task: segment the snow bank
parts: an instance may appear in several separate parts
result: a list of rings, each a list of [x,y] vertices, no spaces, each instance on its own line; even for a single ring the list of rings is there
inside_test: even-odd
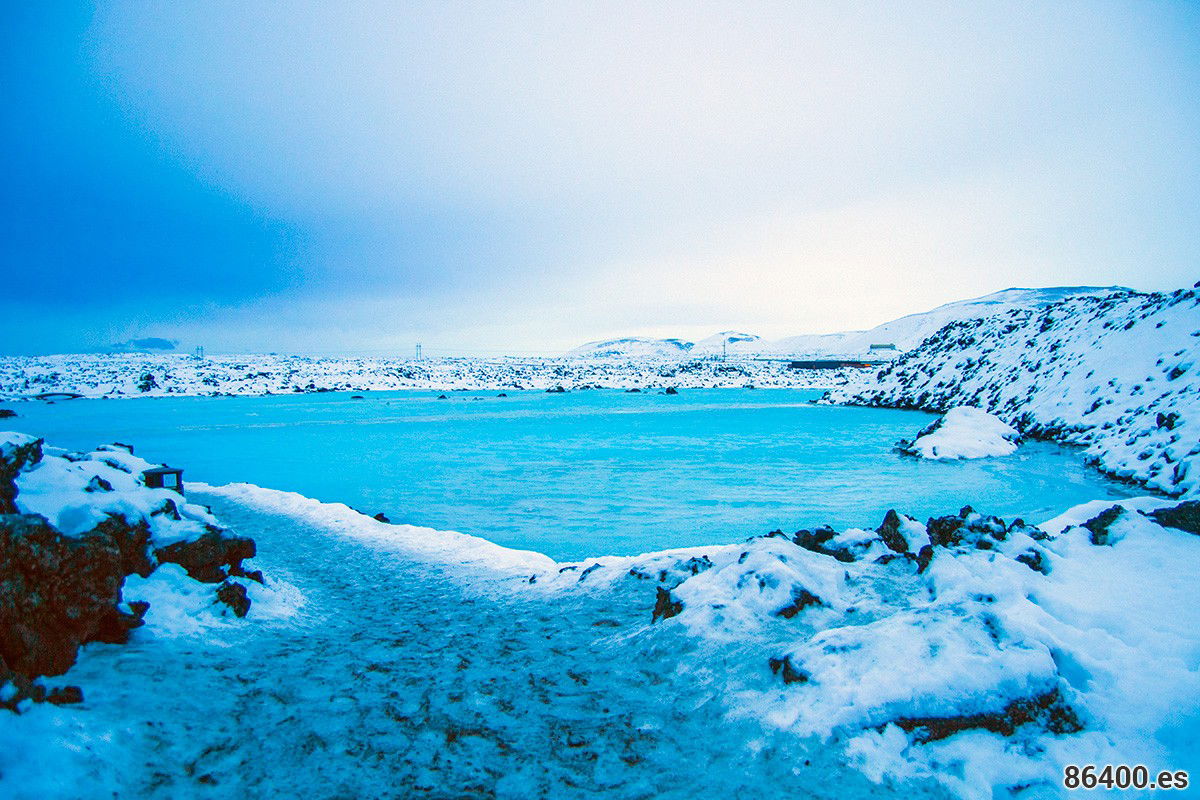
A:
[[[863,376],[856,386],[830,391],[826,401],[877,406],[942,410],[961,405],[977,406],[1003,419],[1024,434],[1085,446],[1088,457],[1107,473],[1175,496],[1194,495],[1200,488],[1200,293],[1195,288],[1167,293],[1115,292],[1109,295],[1072,297],[1035,310],[1019,309],[986,318],[953,322],[878,372]]]
[[[802,531],[790,538],[777,532],[740,545],[622,559],[591,560],[543,577],[543,591],[592,591],[599,587],[657,587],[655,618],[709,644],[682,657],[681,668],[723,683],[732,716],[751,717],[813,740],[819,748],[834,747],[873,780],[935,779],[961,797],[983,800],[997,791],[1032,786],[1057,794],[1064,764],[1145,763],[1154,769],[1184,767],[1194,761],[1200,734],[1200,611],[1194,603],[1195,570],[1200,562],[1200,536],[1158,524],[1150,514],[1175,504],[1155,498],[1136,498],[1116,504],[1103,502],[1076,507],[1037,528],[971,511],[922,523],[892,513],[878,531]]]
[[[406,525],[380,522],[340,503],[323,503],[296,493],[269,489],[243,483],[215,487],[193,483],[195,489],[230,499],[257,510],[287,515],[301,521],[335,531],[339,534],[371,543],[413,559],[471,568],[499,574],[526,576],[557,567],[554,560],[540,553],[507,548],[482,538],[456,532]]]
[[[902,441],[897,446],[904,453],[927,459],[969,459],[1008,455],[1016,450],[1021,435],[1016,430],[997,417],[980,409],[968,406],[960,406],[951,409],[942,417],[921,431],[912,442]]]

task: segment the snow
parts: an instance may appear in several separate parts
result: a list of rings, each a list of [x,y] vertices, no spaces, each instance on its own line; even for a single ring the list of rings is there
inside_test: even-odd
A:
[[[631,337],[587,343],[568,352],[568,357],[611,358],[671,358],[730,355],[843,356],[870,356],[877,359],[889,359],[894,353],[871,349],[872,344],[894,344],[899,352],[911,349],[950,322],[990,315],[1017,309],[1037,309],[1068,297],[1108,295],[1115,291],[1128,291],[1117,287],[1081,287],[1011,288],[977,298],[949,303],[928,311],[905,316],[864,331],[851,331],[822,334],[804,334],[769,340],[754,334],[735,331],[720,332],[694,343],[679,339],[655,339],[647,337]]]
[[[36,760],[57,766],[56,777],[30,775],[0,748],[0,784],[18,787],[15,796],[70,797],[61,780],[92,780],[116,793],[190,798],[212,788],[194,780],[210,773],[223,793],[291,791],[331,775],[351,794],[370,794],[400,772],[419,785],[464,786],[472,769],[511,777],[482,779],[515,796],[545,793],[554,774],[617,797],[640,796],[647,775],[683,788],[697,780],[728,791],[770,785],[803,795],[833,778],[848,796],[930,793],[934,784],[969,800],[1028,783],[1055,794],[1063,763],[1134,763],[1187,768],[1200,732],[1200,614],[1192,601],[1200,537],[1161,527],[1141,514],[1168,501],[1134,497],[1108,546],[1093,545],[1081,523],[1093,517],[1097,504],[1078,505],[1036,529],[1003,530],[976,513],[964,518],[981,530],[998,530],[988,547],[940,547],[926,572],[890,551],[874,531],[850,527],[828,542],[853,554],[849,562],[799,547],[783,535],[738,544],[564,563],[457,533],[380,523],[347,507],[243,484],[215,487],[192,484],[191,491],[259,542],[259,563],[275,596],[258,596],[246,621],[224,616],[176,567],[161,567],[148,579],[128,579],[125,599],[149,599],[152,608],[128,648],[89,644],[79,665],[62,678],[85,688],[84,709],[37,708],[0,719],[0,741],[39,741]],[[899,727],[902,720],[996,713],[1010,703],[1055,692],[1084,725],[1081,732],[1055,732],[1036,722],[1009,735],[972,728],[929,742]],[[571,761],[572,748],[555,737],[591,730],[599,760]],[[253,762],[228,762],[255,728],[286,725],[287,736],[255,737]],[[650,623],[657,586],[683,605],[679,615]],[[930,541],[924,525],[901,515],[899,528],[912,550]],[[190,659],[187,696],[161,690]],[[769,660],[784,659],[805,678],[785,684]],[[1032,550],[1046,559],[1048,575],[1016,559]],[[217,725],[200,731],[189,722],[194,704]],[[594,702],[633,713],[631,724],[598,712]],[[312,735],[327,743],[316,752],[292,746]],[[255,709],[243,725],[230,710],[248,703]],[[351,673],[359,676],[349,695],[337,689]],[[558,683],[549,696],[536,689],[542,680]],[[375,747],[377,761],[351,756]],[[815,773],[781,765],[818,764]]]
[[[341,503],[322,503],[295,493],[273,490],[242,483],[218,487],[195,484],[196,489],[212,492],[263,512],[285,513],[297,519],[335,531],[339,534],[384,547],[405,557],[471,567],[484,567],[491,572],[526,577],[532,572],[540,572],[556,566],[552,558],[532,551],[507,548],[481,538],[451,531],[442,531],[410,525],[381,523]]]
[[[244,625],[244,620],[236,617],[228,606],[215,600],[213,586],[192,580],[178,564],[161,564],[146,579],[134,574],[127,577],[122,592],[125,602],[144,601],[151,605],[143,618],[146,624],[140,636],[165,639],[201,635],[218,636],[214,629]],[[273,572],[265,578],[266,585],[250,580],[242,581],[251,602],[251,619],[255,621],[286,619],[299,613],[305,602],[301,592],[280,574]],[[242,567],[249,572],[260,568],[256,559],[246,559]]]
[[[901,449],[908,454],[927,459],[969,459],[1002,456],[1008,455],[1016,451],[1020,433],[997,417],[980,409],[968,406],[958,406],[947,411],[945,415],[920,432],[911,443],[901,443]]]
[[[77,710],[42,706],[0,718],[0,788],[13,797],[71,797],[86,785],[98,795],[165,797],[296,795],[320,784],[350,797],[404,791],[534,796],[739,796],[772,791],[786,795],[1021,797],[1061,796],[1064,764],[1143,764],[1158,769],[1192,769],[1200,750],[1200,609],[1194,600],[1200,536],[1159,525],[1149,513],[1178,502],[1152,496],[1082,503],[1029,528],[963,509],[959,536],[944,546],[930,543],[945,524],[898,517],[907,553],[893,552],[876,531],[851,527],[829,532],[820,548],[803,536],[768,535],[741,543],[565,563],[465,534],[377,522],[350,508],[244,484],[195,488],[220,516],[259,541],[261,569],[280,580],[262,590],[263,613],[236,624],[169,567],[127,584],[126,599],[151,598],[151,611],[126,648],[92,644],[63,680],[83,686],[87,702]],[[884,370],[830,399],[947,410],[939,425],[918,435],[913,447],[931,459],[1012,453],[1016,431],[1080,444],[1105,471],[1177,497],[1193,497],[1200,486],[1199,298],[1196,293],[1070,293],[1011,309],[1005,293],[977,309],[1002,313],[948,324]],[[117,447],[78,455],[48,448],[43,463],[20,474],[18,504],[78,532],[105,514],[152,515],[156,538],[216,520],[198,505],[177,521],[153,513],[163,497],[136,484],[140,460]],[[597,368],[614,381],[644,380],[646,373],[611,365]],[[1120,508],[1102,537],[1084,525],[1116,504]],[[238,388],[295,384],[298,375],[256,377]],[[53,385],[99,385],[84,366]],[[547,367],[537,381],[602,372],[557,372]],[[89,491],[95,477],[111,483],[112,491]],[[194,387],[198,372],[165,386]],[[480,379],[478,363],[455,379]],[[5,434],[0,450],[27,441]]]
[[[976,406],[994,414],[1023,433],[1086,447],[1086,455],[1108,474],[1175,496],[1194,495],[1200,487],[1200,352],[1200,291],[1189,289],[1166,293],[1116,292],[1106,296],[1078,295],[1034,310],[1018,309],[981,319],[953,322],[878,372],[862,375],[855,385],[830,391],[828,402],[943,410],[958,405]]]
[[[1161,527],[1136,512],[1122,522],[1110,546],[1092,545],[1086,529],[1063,524],[1092,517],[1093,505],[1074,508],[1046,525],[1062,533],[1043,542],[1016,531],[987,551],[968,547],[939,550],[926,574],[917,573],[905,559],[874,563],[883,544],[861,550],[864,558],[849,564],[799,548],[783,537],[757,539],[743,547],[678,554],[709,559],[713,566],[683,580],[670,594],[684,605],[681,614],[665,622],[719,647],[690,656],[701,671],[730,660],[720,647],[755,653],[749,660],[721,669],[731,701],[725,713],[756,719],[837,750],[874,780],[933,779],[965,798],[991,798],[996,789],[1033,783],[1056,792],[1063,763],[1148,763],[1156,769],[1194,763],[1200,718],[1200,612],[1192,600],[1200,537]],[[1028,725],[1009,737],[976,729],[922,743],[896,726],[895,720],[991,713],[1010,703],[1056,691],[1077,714],[1085,730],[1062,734]],[[764,685],[753,669],[769,656],[788,660],[805,678],[792,685]],[[566,572],[557,579],[563,590],[583,590],[620,577],[626,562],[602,565],[584,581]],[[801,589],[820,599],[788,619],[780,615]],[[1046,576],[1014,557],[1035,548],[1051,564]],[[863,545],[872,537],[867,531],[845,531],[837,538]],[[1136,499],[1125,504],[1132,509],[1157,505]],[[658,556],[645,572],[661,567]]]
[[[155,466],[119,447],[105,446],[89,453],[75,454],[53,447],[44,447],[42,461],[23,470],[15,480],[18,491],[16,505],[20,513],[41,515],[61,532],[69,536],[77,536],[91,530],[111,515],[121,516],[133,524],[144,519],[149,524],[153,539],[160,546],[202,534],[215,520],[204,507],[184,502],[179,493],[166,489],[152,489],[145,487],[141,479],[142,470]],[[0,449],[5,450],[33,439],[25,433],[0,432]],[[175,520],[172,507],[180,518]]]
[[[651,390],[698,388],[826,388],[847,383],[861,368],[829,370],[791,370],[785,361],[662,358],[649,351],[633,347],[628,354],[603,358],[530,359],[526,358],[446,358],[419,360],[375,358],[315,358],[280,355],[214,355],[204,359],[175,354],[125,354],[0,357],[0,398],[25,401],[45,392],[68,392],[91,398],[292,394],[331,391],[362,392],[414,389],[511,391],[524,389],[545,390],[561,387],[568,391],[605,388]],[[141,380],[150,374],[154,383]]]

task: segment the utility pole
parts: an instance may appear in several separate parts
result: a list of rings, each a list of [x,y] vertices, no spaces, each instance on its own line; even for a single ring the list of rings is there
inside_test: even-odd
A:
[[[422,360],[422,344],[417,342],[416,346],[415,353],[416,360]]]
[[[722,346],[723,350],[722,357],[722,362],[727,361],[727,339],[723,338]]]

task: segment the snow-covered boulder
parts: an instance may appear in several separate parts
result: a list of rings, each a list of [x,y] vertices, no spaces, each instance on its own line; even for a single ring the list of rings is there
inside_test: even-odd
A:
[[[997,417],[981,409],[968,406],[959,406],[952,409],[918,433],[911,442],[902,439],[896,446],[904,454],[927,459],[944,460],[983,458],[1008,455],[1015,451],[1020,440],[1019,432]]]
[[[145,487],[141,473],[154,465],[133,455],[129,447],[109,444],[85,455],[45,446],[41,440],[21,433],[0,433],[0,708],[18,709],[26,699],[65,702],[78,695],[78,691],[47,692],[34,682],[35,677],[61,675],[74,664],[79,647],[89,642],[123,643],[142,622],[151,604],[140,598],[123,596],[126,577],[149,578],[163,563],[174,562],[195,581],[222,584],[215,589],[206,586],[210,604],[221,603],[237,616],[244,616],[251,604],[244,585],[230,579],[236,577],[262,582],[261,572],[244,570],[242,561],[255,555],[254,540],[228,534],[205,507],[188,503],[173,490]]]

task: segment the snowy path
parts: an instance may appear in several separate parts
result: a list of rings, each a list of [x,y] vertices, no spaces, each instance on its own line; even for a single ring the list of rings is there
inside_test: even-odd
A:
[[[75,786],[80,797],[133,797],[293,797],[326,798],[415,797],[758,797],[764,793],[813,797],[922,796],[912,787],[875,786],[827,752],[748,721],[724,721],[719,670],[680,671],[680,653],[698,646],[675,626],[649,626],[653,590],[552,595],[499,589],[494,576],[465,577],[464,568],[422,563],[287,516],[259,512],[216,495],[197,495],[226,524],[257,539],[263,571],[294,583],[305,595],[304,607],[292,618],[230,625],[216,637],[138,638],[126,646],[92,646],[68,677],[85,688],[87,704],[69,711],[93,740],[81,754],[89,784]]]

